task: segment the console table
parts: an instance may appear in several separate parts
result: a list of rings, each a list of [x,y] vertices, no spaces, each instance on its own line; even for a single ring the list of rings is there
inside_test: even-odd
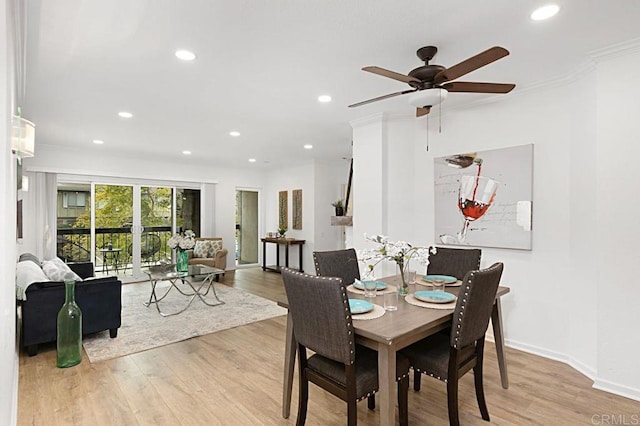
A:
[[[289,258],[290,246],[297,245],[299,254],[299,271],[303,273],[303,245],[305,244],[305,240],[301,240],[290,238],[275,238],[267,237],[261,239],[263,246],[263,263],[262,267],[263,271],[269,270],[274,271],[279,273],[281,268],[280,263],[280,246],[285,245],[285,267],[289,268]],[[266,251],[267,243],[271,243],[276,245],[276,265],[266,266]]]

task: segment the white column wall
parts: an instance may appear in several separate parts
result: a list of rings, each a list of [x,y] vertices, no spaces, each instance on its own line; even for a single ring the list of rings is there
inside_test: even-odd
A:
[[[595,231],[597,227],[597,211],[595,207],[597,175],[594,166],[597,162],[596,108],[597,102],[596,87],[598,79],[594,69],[568,87],[568,95],[572,102],[569,114],[571,128],[570,190],[570,272],[571,292],[568,296],[572,302],[571,314],[566,316],[568,327],[567,357],[570,364],[590,377],[596,377],[597,363],[597,317],[596,313],[598,308],[596,286],[597,282],[598,256],[595,241]]]
[[[597,172],[598,178],[595,203],[597,214],[597,227],[594,233],[596,237],[592,248],[599,260],[597,273],[598,309],[591,314],[597,316],[598,330],[597,378],[596,387],[632,396],[640,400],[640,371],[637,361],[640,350],[640,334],[637,329],[640,322],[640,310],[637,305],[640,300],[640,287],[636,278],[635,269],[640,263],[638,216],[640,183],[638,160],[640,156],[640,144],[637,139],[640,134],[639,106],[640,90],[637,79],[640,74],[640,53],[635,53],[623,56],[615,56],[604,59],[598,65],[597,104],[597,163],[589,168],[590,173]]]

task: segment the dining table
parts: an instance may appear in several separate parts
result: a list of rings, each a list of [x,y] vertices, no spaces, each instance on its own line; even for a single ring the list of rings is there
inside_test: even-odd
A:
[[[400,298],[396,311],[386,311],[384,315],[378,318],[367,320],[354,318],[353,325],[357,343],[378,352],[378,361],[380,425],[395,425],[396,377],[396,352],[422,339],[449,327],[453,316],[453,309],[433,309],[413,305]],[[291,315],[287,315],[286,340],[284,363],[283,398],[282,416],[287,419],[290,415],[291,399],[297,343],[294,335]],[[502,387],[508,389],[508,379],[501,310],[501,297],[510,292],[509,287],[499,286],[491,317]],[[392,287],[402,284],[399,275],[377,279]],[[277,299],[278,305],[288,309],[286,294]],[[368,300],[382,307],[382,294]],[[348,298],[353,299],[364,299],[364,295],[350,291]],[[457,295],[460,287],[447,287],[446,291]]]

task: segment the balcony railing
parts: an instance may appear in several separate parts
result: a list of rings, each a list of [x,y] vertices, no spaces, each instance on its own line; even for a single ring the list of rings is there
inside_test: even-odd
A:
[[[106,266],[104,256],[99,250],[107,248],[115,249],[115,255],[118,261],[119,269],[126,269],[132,264],[133,238],[129,227],[124,228],[96,228],[95,233],[96,242],[95,253],[95,269],[110,269],[114,266],[113,257],[109,257]],[[91,232],[89,228],[57,229],[57,255],[66,262],[91,261]],[[171,250],[166,243],[172,235],[172,228],[168,226],[157,226],[155,227],[145,227],[144,232],[140,235],[141,241],[141,259],[144,265],[158,264],[162,260],[170,260],[172,256]]]

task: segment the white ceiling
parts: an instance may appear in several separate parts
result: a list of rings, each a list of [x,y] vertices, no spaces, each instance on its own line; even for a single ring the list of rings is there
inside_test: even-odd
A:
[[[512,54],[459,80],[517,83],[515,91],[567,74],[586,62],[590,52],[640,36],[640,0],[556,0],[562,11],[549,21],[532,22],[528,14],[546,1],[468,0],[449,1],[435,0],[182,0],[29,0],[28,5],[27,97],[22,114],[37,124],[37,143],[81,149],[94,156],[104,152],[130,156],[143,155],[234,166],[269,168],[313,158],[333,160],[351,156],[349,120],[384,111],[414,111],[402,96],[354,109],[346,108],[351,103],[410,88],[405,84],[361,71],[362,66],[375,65],[404,73],[422,64],[414,54],[420,46],[435,45],[440,51],[432,62],[449,67],[496,44],[507,48]],[[511,96],[451,93],[445,104],[454,106],[488,96]],[[181,47],[196,52],[197,60],[188,63],[177,60],[173,52]],[[328,104],[317,103],[317,95],[330,94],[334,100]],[[117,111],[130,111],[135,116],[128,120],[117,117]],[[242,133],[237,139],[228,135],[232,129]],[[91,144],[92,139],[105,140],[104,146]],[[182,156],[181,150],[192,150],[192,156]],[[249,157],[258,159],[252,166],[247,161]],[[309,142],[314,150],[302,149]]]

